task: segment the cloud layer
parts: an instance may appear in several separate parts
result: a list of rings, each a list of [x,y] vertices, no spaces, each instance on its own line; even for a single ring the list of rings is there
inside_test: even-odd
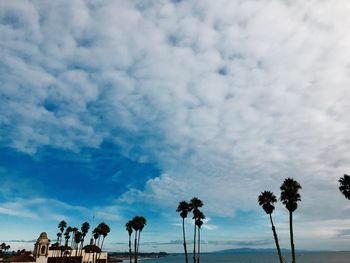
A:
[[[33,156],[43,147],[51,147],[79,153],[83,148],[100,148],[104,141],[114,144],[124,156],[140,163],[155,163],[164,173],[160,176],[147,181],[145,188],[133,188],[117,198],[118,202],[154,202],[158,207],[171,208],[177,201],[197,195],[203,199],[210,214],[232,217],[237,210],[257,210],[256,198],[259,192],[269,188],[276,192],[284,177],[295,177],[303,186],[300,220],[309,221],[320,219],[319,227],[323,228],[328,220],[344,219],[348,215],[349,207],[337,189],[337,178],[346,172],[350,161],[349,116],[349,84],[350,38],[348,33],[350,5],[346,0],[335,3],[324,1],[206,1],[108,1],[98,2],[72,1],[60,2],[4,1],[0,3],[0,17],[1,51],[0,142],[3,147],[9,147]]]

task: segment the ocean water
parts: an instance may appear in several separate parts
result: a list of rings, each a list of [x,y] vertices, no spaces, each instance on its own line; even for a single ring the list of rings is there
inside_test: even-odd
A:
[[[203,263],[279,263],[278,257],[271,253],[254,253],[250,254],[205,254],[201,255],[200,262]],[[297,263],[350,263],[350,252],[307,252],[305,253],[297,254],[296,259]],[[144,260],[143,262],[148,263],[185,263],[184,256],[182,255],[170,255],[164,258]],[[286,263],[292,261],[290,255],[285,255]],[[189,257],[189,263],[192,263],[193,259]]]

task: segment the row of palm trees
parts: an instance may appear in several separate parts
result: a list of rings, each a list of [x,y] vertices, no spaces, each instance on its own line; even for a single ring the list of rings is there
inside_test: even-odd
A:
[[[130,263],[132,262],[132,251],[131,238],[133,231],[135,231],[134,238],[134,261],[135,263],[138,261],[138,257],[140,241],[140,237],[141,233],[147,222],[145,218],[142,216],[135,216],[135,217],[127,222],[125,226],[128,233],[129,239],[129,257]]]
[[[194,227],[193,250],[193,263],[199,263],[200,261],[200,234],[201,226],[203,225],[203,221],[205,218],[204,214],[199,208],[203,207],[203,203],[199,198],[196,197],[192,198],[190,202],[184,201],[179,202],[178,206],[176,210],[176,211],[180,213],[180,217],[182,218],[183,246],[184,246],[185,258],[186,263],[188,263],[188,257],[186,239],[185,223],[185,219],[187,218],[189,212],[193,212]],[[196,250],[196,245],[197,247],[197,253]],[[197,243],[196,241],[197,238]]]
[[[52,246],[59,247],[61,252],[60,255],[55,256],[62,256],[62,252],[65,252],[66,250],[75,249],[75,256],[82,255],[82,252],[84,245],[85,238],[88,233],[90,228],[90,224],[88,222],[84,222],[81,226],[80,230],[76,227],[68,226],[66,222],[63,220],[58,223],[58,229],[61,231],[57,233],[57,242]],[[110,227],[105,223],[103,222],[96,226],[92,232],[93,241],[93,245],[98,246],[102,251],[103,244],[106,237],[110,231]],[[62,246],[63,236],[65,241]],[[99,245],[101,240],[101,246]],[[70,247],[69,245],[70,242]]]
[[[298,207],[298,202],[302,200],[298,190],[302,189],[301,185],[297,181],[292,178],[285,179],[280,188],[281,191],[280,200],[285,206],[289,213],[290,242],[291,245],[292,263],[296,263],[295,255],[295,251],[293,231],[293,213]],[[273,235],[274,237],[280,263],[284,262],[281,252],[278,239],[277,234],[272,218],[272,214],[275,208],[274,204],[278,201],[276,197],[271,191],[263,191],[258,198],[258,203],[269,216],[272,227]]]
[[[295,251],[293,229],[293,213],[298,207],[298,202],[302,200],[298,190],[303,189],[298,182],[291,178],[285,179],[280,188],[281,192],[280,200],[285,206],[289,212],[290,238],[291,249],[292,257],[292,263],[296,263],[295,255]],[[258,203],[269,216],[272,227],[272,230],[280,263],[284,261],[282,256],[276,231],[272,218],[272,214],[275,208],[274,204],[277,202],[277,198],[272,192],[268,191],[264,191],[259,195],[258,199]],[[348,199],[350,200],[350,176],[344,173],[344,176],[339,178],[338,182],[340,183],[339,189],[342,194]]]

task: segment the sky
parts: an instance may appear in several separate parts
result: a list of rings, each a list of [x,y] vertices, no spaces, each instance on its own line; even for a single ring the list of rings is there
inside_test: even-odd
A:
[[[301,202],[293,217],[296,249],[346,250],[350,243],[350,203],[338,190],[338,178],[349,171],[350,157],[350,73],[350,2],[346,0],[233,0],[169,1],[164,0],[68,1],[2,1],[0,7],[0,241],[9,243],[13,249],[23,248],[32,249],[34,240],[45,230],[52,241],[56,238],[58,221],[65,219],[69,225],[79,227],[86,220],[93,226],[103,221],[110,225],[111,231],[105,242],[108,251],[126,251],[128,237],[124,224],[138,214],[147,218],[147,225],[141,235],[141,251],[182,252],[181,218],[175,210],[179,201],[198,197],[204,201],[203,211],[207,217],[202,232],[202,252],[241,247],[264,248],[275,247],[268,217],[256,202],[261,191],[270,190],[279,198],[281,182],[290,176],[301,184]],[[289,248],[288,212],[279,201],[273,214],[282,248]],[[189,218],[186,223],[188,237],[192,236],[193,224]]]

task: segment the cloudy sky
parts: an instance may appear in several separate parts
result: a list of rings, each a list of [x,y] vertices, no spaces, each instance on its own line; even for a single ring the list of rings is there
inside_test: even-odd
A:
[[[41,231],[46,231],[51,239],[55,239],[58,221],[64,219],[74,227],[86,221],[93,225],[102,221],[108,222],[112,230],[106,241],[106,248],[110,250],[127,250],[127,233],[124,228],[125,222],[136,215],[144,215],[148,222],[143,234],[143,251],[181,251],[181,220],[175,210],[179,201],[198,195],[205,203],[203,210],[208,217],[203,230],[203,251],[209,251],[246,246],[255,247],[274,247],[267,215],[257,206],[257,195],[264,190],[271,190],[279,197],[279,187],[285,177],[294,177],[302,186],[302,201],[295,215],[295,245],[301,249],[348,249],[350,241],[350,203],[338,191],[338,178],[349,171],[350,157],[350,48],[350,2],[346,0],[331,1],[323,0],[232,0],[168,1],[164,0],[70,1],[0,1],[0,236],[2,241],[11,241],[12,248],[32,248],[32,240],[37,238]],[[274,215],[282,247],[289,247],[288,212],[278,203]],[[185,226],[191,231],[191,221]]]

